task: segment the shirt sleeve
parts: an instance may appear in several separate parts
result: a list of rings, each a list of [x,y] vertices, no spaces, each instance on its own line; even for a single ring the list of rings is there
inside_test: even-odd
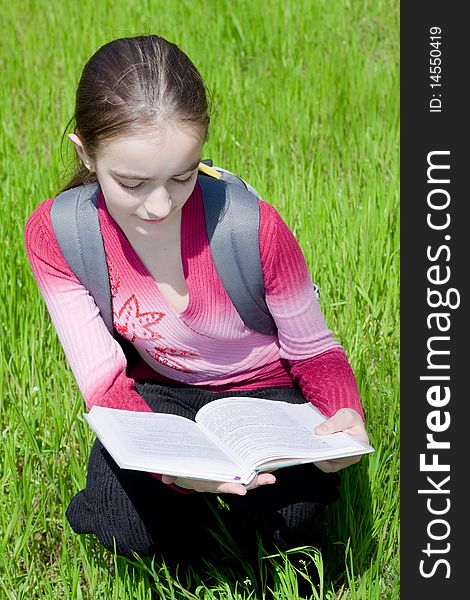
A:
[[[152,411],[134,388],[134,381],[126,376],[126,359],[121,347],[108,330],[93,299],[87,290],[74,275],[63,257],[54,235],[50,218],[50,206],[53,199],[49,199],[39,205],[28,220],[25,229],[25,244],[32,270],[65,354],[88,409],[95,405],[139,411]]]
[[[344,350],[336,348],[304,361],[290,361],[292,378],[299,386],[305,398],[317,407],[325,416],[330,417],[342,408],[351,408],[358,412],[365,424],[365,418],[361,404],[356,380]]]
[[[288,360],[291,367],[291,377],[299,386],[304,396],[329,417],[341,408],[353,408],[365,419],[359,399],[357,383],[343,348],[326,324],[303,253],[294,235],[274,208],[260,199],[260,251],[266,294],[266,302],[277,326],[281,358]]]

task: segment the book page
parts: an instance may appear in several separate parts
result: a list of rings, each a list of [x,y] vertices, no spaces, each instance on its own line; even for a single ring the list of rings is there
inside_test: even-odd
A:
[[[180,472],[184,468],[195,474],[204,472],[223,473],[232,480],[240,472],[240,468],[228,455],[203,433],[195,422],[180,416],[158,413],[144,413],[93,406],[89,413],[83,415],[110,454],[122,468],[136,468],[160,473],[177,474],[175,468]]]
[[[203,407],[197,414],[196,421],[244,461],[247,465],[254,466],[269,459],[285,457],[298,458],[307,458],[316,457],[320,460],[329,457],[343,456],[357,450],[357,454],[364,450],[364,446],[355,441],[346,434],[342,433],[324,436],[315,436],[314,428],[326,418],[309,403],[295,404],[256,398],[234,397],[214,401]]]

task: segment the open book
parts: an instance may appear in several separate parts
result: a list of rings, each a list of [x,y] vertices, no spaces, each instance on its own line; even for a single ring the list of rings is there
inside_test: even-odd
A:
[[[296,404],[257,398],[239,397],[228,397],[210,402],[198,411],[195,422],[184,417],[168,414],[130,411],[94,406],[84,416],[87,422],[118,465],[122,468],[186,477],[224,482],[233,481],[248,485],[259,471],[271,471],[281,467],[372,452],[372,447],[356,441],[345,433],[316,436],[313,429],[327,418],[310,403]]]

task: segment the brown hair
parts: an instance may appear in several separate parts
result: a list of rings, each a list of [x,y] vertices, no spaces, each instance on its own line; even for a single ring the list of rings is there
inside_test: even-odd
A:
[[[203,142],[207,140],[210,120],[208,104],[208,91],[198,70],[184,52],[176,45],[155,34],[135,37],[116,39],[100,47],[84,66],[76,93],[75,112],[64,131],[62,142],[71,122],[75,120],[75,132],[80,138],[88,156],[93,162],[101,145],[118,137],[132,133],[138,135],[167,121],[184,126],[192,126],[200,130]],[[79,185],[97,181],[96,174],[86,168],[75,152],[74,175],[58,193]]]

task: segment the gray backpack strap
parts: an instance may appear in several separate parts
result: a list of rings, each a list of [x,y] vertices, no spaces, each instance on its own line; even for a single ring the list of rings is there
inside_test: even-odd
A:
[[[113,334],[113,326],[111,294],[107,264],[99,222],[97,206],[99,183],[95,182],[87,185],[82,185],[65,191],[57,196],[51,206],[51,221],[57,241],[64,258],[73,272],[93,298],[109,331]]]
[[[266,304],[264,282],[259,249],[259,224],[260,220],[258,200],[255,195],[237,183],[198,174],[198,181],[201,187],[204,207],[206,226],[213,261],[218,274],[229,297],[243,321],[250,328],[263,334],[275,334],[277,328]]]
[[[203,161],[216,170],[221,174],[221,179],[226,181],[240,185],[244,187],[258,198],[262,199],[258,191],[242,178],[226,169],[213,165],[211,160],[206,160],[208,161]],[[315,284],[313,284],[315,294],[318,301],[320,301],[320,294],[319,287]]]
[[[217,166],[213,167],[213,168],[220,172],[222,180],[235,183],[244,187],[258,198],[261,198],[260,194],[258,193],[256,189],[243,179],[237,175],[227,170]]]

